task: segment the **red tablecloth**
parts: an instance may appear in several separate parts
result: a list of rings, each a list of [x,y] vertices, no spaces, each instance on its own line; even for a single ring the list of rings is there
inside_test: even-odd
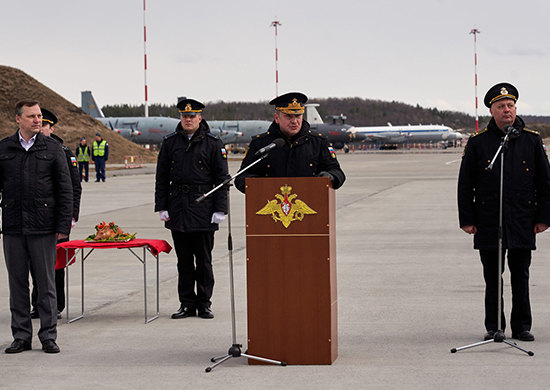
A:
[[[56,269],[65,268],[66,262],[66,249],[68,249],[69,261],[74,255],[75,249],[86,248],[108,249],[111,248],[118,249],[147,246],[152,251],[153,255],[157,255],[161,252],[169,253],[172,248],[165,240],[153,239],[136,239],[126,242],[100,242],[96,243],[92,242],[87,242],[84,240],[73,240],[57,244],[57,258]],[[73,260],[70,264],[75,261]]]

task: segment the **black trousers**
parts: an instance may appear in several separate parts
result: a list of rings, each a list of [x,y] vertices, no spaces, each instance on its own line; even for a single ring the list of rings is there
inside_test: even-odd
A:
[[[178,291],[180,303],[186,307],[201,309],[210,307],[214,284],[214,278],[211,252],[214,245],[214,232],[198,232],[184,233],[171,230],[174,246],[178,260],[177,264],[178,272]]]
[[[529,269],[531,262],[531,250],[527,249],[512,249],[508,251],[508,267],[510,271],[511,279],[512,301],[512,309],[510,322],[512,333],[516,334],[526,330],[531,330],[532,320],[529,295]],[[498,250],[479,250],[486,285],[485,296],[485,326],[487,330],[498,330]],[[503,311],[501,319],[501,330],[505,331],[506,325],[504,311],[504,300],[503,303]],[[502,271],[504,271],[504,258],[507,250],[503,250]]]

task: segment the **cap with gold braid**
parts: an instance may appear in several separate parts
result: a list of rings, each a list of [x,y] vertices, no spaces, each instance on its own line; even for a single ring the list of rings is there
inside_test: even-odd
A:
[[[298,92],[290,92],[277,97],[269,102],[270,105],[275,105],[276,109],[277,110],[287,114],[294,115],[304,114],[304,104],[307,102],[308,98],[305,94]]]
[[[517,89],[512,85],[508,83],[499,83],[490,88],[486,94],[484,99],[484,103],[486,107],[491,108],[491,105],[495,102],[504,99],[512,99],[515,103],[519,98],[519,93]]]
[[[177,107],[179,110],[180,115],[196,115],[201,114],[203,108],[205,108],[205,105],[198,101],[193,99],[189,99],[185,98],[187,99],[182,99],[179,103],[178,101]]]
[[[48,123],[52,126],[54,126],[57,122],[58,120],[55,114],[47,109],[41,108],[42,114],[42,122],[44,122]]]

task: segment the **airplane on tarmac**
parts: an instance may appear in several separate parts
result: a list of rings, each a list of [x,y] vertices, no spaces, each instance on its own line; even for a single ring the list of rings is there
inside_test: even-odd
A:
[[[123,137],[139,144],[161,144],[165,136],[175,131],[176,127],[181,120],[175,118],[158,116],[144,117],[105,117],[102,111],[97,104],[90,91],[82,91],[81,98],[82,110],[96,119],[112,130],[118,133]],[[225,144],[236,142],[245,134],[238,130],[239,126],[232,123],[240,121],[214,121],[209,123],[212,133],[220,137]],[[247,124],[246,128],[252,127],[252,124]]]
[[[310,124],[310,128],[312,131],[316,131],[328,137],[332,145],[336,149],[344,149],[345,153],[349,152],[348,143],[360,142],[367,138],[361,133],[354,132],[354,127],[343,123],[346,117],[342,115],[338,116],[332,116],[333,120],[332,124],[324,123],[316,108],[320,104],[312,103],[308,103],[304,105],[305,107],[305,120]],[[340,125],[335,122],[338,117],[343,121]]]
[[[356,127],[349,131],[362,134],[366,137],[364,142],[376,142],[382,145],[410,143],[432,143],[454,141],[465,138],[460,132],[454,130],[447,126],[441,125],[417,125],[395,126],[388,122],[388,126],[378,126]]]
[[[164,137],[174,131],[179,122],[177,118],[155,116],[151,117],[105,117],[102,111],[97,104],[90,91],[82,91],[81,96],[82,110],[125,138],[140,144],[161,144]],[[246,144],[251,141],[252,136],[266,132],[272,122],[263,120],[231,120],[225,121],[209,120],[208,123],[212,133],[219,136],[225,144],[233,143]],[[359,142],[366,137],[361,134],[356,134],[349,131],[352,127],[348,125],[324,124],[315,108],[316,105],[307,105],[312,107],[312,118],[316,117],[311,125],[311,129],[327,136],[335,149],[342,149],[350,142]]]

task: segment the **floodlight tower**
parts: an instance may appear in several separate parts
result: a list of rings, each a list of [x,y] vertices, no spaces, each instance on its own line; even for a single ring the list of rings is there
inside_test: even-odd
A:
[[[145,95],[145,101],[144,105],[145,109],[145,117],[148,117],[148,97],[147,76],[147,64],[146,43],[146,0],[143,0],[143,14],[144,36],[144,73]]]
[[[277,37],[277,28],[282,24],[278,21],[276,20],[271,23],[271,27],[275,27],[275,55],[276,75],[276,97],[278,97],[278,56]]]
[[[476,40],[476,35],[481,32],[474,26],[474,30],[473,28],[469,33],[474,35],[474,49],[475,81],[475,106],[476,128],[476,132],[480,131],[479,130],[478,110],[478,106],[477,85],[477,61]]]

